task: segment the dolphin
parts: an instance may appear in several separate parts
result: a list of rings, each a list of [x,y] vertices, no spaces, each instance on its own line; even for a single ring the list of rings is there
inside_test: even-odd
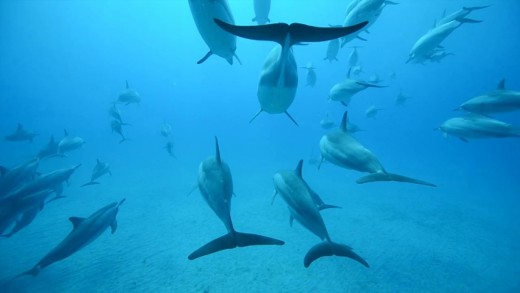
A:
[[[58,148],[58,143],[55,141],[54,136],[51,135],[49,141],[46,146],[45,146],[40,150],[36,156],[37,157],[40,159],[48,158],[57,156]]]
[[[121,140],[118,142],[121,143],[127,140],[123,132],[122,126],[123,124],[118,120],[113,119],[111,122],[111,126],[112,132],[113,134],[114,132],[120,135],[121,136]]]
[[[54,190],[56,194],[56,198],[62,197],[62,192],[63,190],[62,183],[69,180],[70,176],[74,173],[75,170],[81,166],[81,163],[75,166],[70,168],[64,168],[60,169],[44,174],[25,184],[19,188],[9,193],[6,197],[23,197],[46,189],[50,189]]]
[[[96,159],[96,164],[93,169],[92,172],[90,181],[80,186],[82,187],[90,185],[99,184],[99,182],[95,182],[96,179],[106,174],[112,175],[110,168],[108,164],[104,162],[102,162],[98,159]]]
[[[175,156],[173,150],[173,143],[169,141],[168,141],[165,146],[166,147],[164,147],[170,156],[175,158]]]
[[[32,142],[34,138],[35,137],[39,135],[38,133],[33,133],[28,131],[24,129],[22,125],[19,123],[15,132],[4,137],[5,140],[13,142],[18,141],[27,141]]]
[[[257,22],[257,24],[262,25],[268,23],[270,23],[269,15],[271,3],[271,0],[254,0],[254,8],[255,16],[252,20],[253,22]]]
[[[365,112],[365,117],[368,118],[375,118],[379,111],[384,110],[380,108],[375,107],[377,106],[371,105],[373,106],[368,107]]]
[[[329,62],[336,61],[338,61],[337,54],[338,56],[340,46],[340,42],[339,39],[333,39],[328,42],[327,48],[326,55],[323,59],[324,60],[329,60]]]
[[[422,63],[427,60],[433,57],[435,60],[435,55],[439,54],[440,51],[442,55],[443,48],[441,44],[449,35],[463,24],[469,22],[464,19],[457,19],[435,27],[422,36],[416,41],[411,50],[409,54],[409,57],[406,63],[413,61],[415,63]]]
[[[314,87],[316,83],[317,79],[316,73],[314,68],[311,62],[309,62],[306,67],[301,67],[307,70],[306,81],[306,86],[309,86]]]
[[[81,137],[77,136],[70,136],[67,131],[68,130],[64,130],[64,137],[58,144],[57,156],[63,156],[68,152],[78,149],[83,146],[85,142]]]
[[[359,178],[356,182],[359,184],[377,181],[390,181],[405,182],[429,186],[436,187],[434,184],[424,181],[408,177],[387,172],[374,154],[362,145],[352,136],[347,131],[347,112],[345,112],[339,130],[323,136],[320,141],[320,149],[322,157],[322,161],[326,160],[338,166],[349,169],[370,173],[369,175]]]
[[[218,140],[215,136],[216,151],[216,155],[208,158],[199,165],[198,186],[201,193],[206,202],[224,224],[228,232],[227,234],[211,241],[193,252],[187,258],[191,260],[223,250],[253,245],[284,245],[283,241],[256,234],[250,234],[238,232],[234,229],[230,215],[231,199],[233,192],[233,184],[229,166],[221,159]]]
[[[447,16],[445,16],[440,20],[436,23],[436,26],[439,26],[454,20],[463,20],[467,22],[471,22],[476,23],[482,22],[479,20],[475,20],[467,18],[465,17],[468,15],[473,11],[483,9],[489,7],[489,6],[490,5],[486,6],[464,7]]]
[[[239,63],[241,63],[235,52],[236,50],[236,37],[222,29],[214,23],[213,19],[216,18],[220,19],[228,23],[234,24],[234,19],[228,4],[226,0],[189,0],[189,3],[192,15],[199,33],[209,48],[209,52],[201,59],[196,63],[199,64],[205,62],[208,58],[214,54],[219,56],[226,60],[231,66],[233,63],[233,57],[235,57]]]
[[[315,194],[304,180],[302,176],[302,170],[303,160],[300,160],[296,170],[286,170],[280,171],[274,175],[273,179],[276,193],[280,195],[287,204],[292,218],[296,219],[302,225],[317,236],[323,241],[310,249],[307,253],[304,259],[304,267],[309,267],[312,262],[321,257],[333,255],[347,257],[357,261],[366,267],[369,267],[368,263],[360,256],[355,253],[351,248],[345,245],[333,242],[330,237],[315,201],[313,194]]]
[[[34,158],[18,165],[10,169],[0,166],[0,200],[7,195],[12,191],[18,188],[27,182],[33,179],[36,174],[36,171],[39,165],[39,158]]]
[[[397,106],[401,106],[405,105],[406,101],[410,99],[412,99],[413,98],[405,95],[404,96],[402,89],[400,89],[399,93],[395,99],[395,105]]]
[[[383,88],[388,86],[379,85],[348,77],[347,79],[336,84],[330,89],[329,94],[329,99],[333,101],[340,101],[343,105],[348,106],[353,96],[358,93],[368,88]],[[349,70],[349,77],[351,70]]]
[[[172,127],[169,123],[165,122],[164,121],[161,127],[161,135],[166,138],[171,135],[172,131]]]
[[[501,79],[496,89],[496,90],[480,95],[469,100],[460,105],[458,109],[462,109],[469,112],[486,115],[494,113],[510,112],[511,111],[520,110],[520,91],[509,90],[505,89],[505,79]]]
[[[360,29],[368,23],[364,22],[348,27],[315,27],[297,23],[288,24],[282,23],[254,26],[238,26],[230,24],[218,19],[214,19],[215,23],[223,29],[237,36],[254,40],[265,40],[277,42],[280,46],[276,46],[269,54],[264,65],[260,78],[257,94],[261,108],[259,112],[252,118],[250,122],[254,120],[261,112],[266,112],[272,114],[284,113],[297,125],[296,121],[290,116],[287,110],[294,100],[298,83],[297,65],[292,50],[292,45],[304,42],[320,42],[335,39],[352,33]]]
[[[109,227],[111,227],[111,233],[114,234],[117,228],[117,222],[116,217],[120,206],[126,199],[122,199],[119,203],[115,202],[109,204],[92,214],[88,218],[72,217],[69,218],[73,226],[73,230],[53,249],[45,256],[31,269],[16,276],[16,278],[26,275],[31,275],[36,276],[40,270],[56,262],[64,259],[77,252],[95,240]]]
[[[520,128],[514,126],[510,124],[478,114],[473,113],[463,117],[457,117],[449,119],[443,123],[438,129],[443,132],[444,136],[452,135],[468,143],[468,139],[490,138],[520,137]]]
[[[352,46],[353,49],[349,55],[348,60],[349,68],[353,67],[357,65],[358,65],[359,59],[359,54],[357,50],[359,47],[355,46]]]
[[[21,197],[15,196],[11,196],[0,200],[0,236],[6,237],[10,237],[29,225],[35,218],[38,212],[42,210],[46,200],[50,194],[55,191],[51,189],[45,189]],[[8,234],[2,234],[6,229],[13,224],[14,222],[14,226]]]
[[[127,80],[126,82],[126,87],[124,91],[119,94],[117,101],[118,103],[122,103],[126,105],[128,105],[132,103],[137,103],[139,104],[141,100],[139,93],[135,90],[129,87],[129,84]]]
[[[109,116],[113,118],[114,120],[118,120],[122,125],[130,125],[128,124],[123,122],[122,117],[120,111],[115,102],[113,102],[111,107],[109,109]],[[124,98],[123,100],[125,100]]]

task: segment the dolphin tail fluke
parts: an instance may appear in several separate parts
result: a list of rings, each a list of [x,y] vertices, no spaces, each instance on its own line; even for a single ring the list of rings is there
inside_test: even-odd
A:
[[[310,266],[310,264],[319,258],[326,256],[336,256],[347,257],[352,259],[360,263],[368,268],[369,264],[360,256],[353,251],[352,248],[346,245],[326,241],[318,244],[311,248],[306,255],[304,259],[304,265],[306,268]]]
[[[211,51],[210,51],[198,61],[197,60],[197,64],[201,64],[207,60],[212,54],[213,56],[213,52]]]
[[[387,173],[379,172],[380,173],[375,173],[367,175],[358,179],[356,183],[360,184],[369,183],[367,182],[388,181],[403,182],[436,187],[436,185],[425,181],[401,175],[391,173]]]
[[[193,260],[200,257],[224,250],[238,247],[242,247],[254,245],[282,245],[285,243],[279,240],[260,235],[243,233],[233,231],[212,241],[206,244],[195,251],[188,256],[188,259]]]
[[[89,182],[88,182],[80,186],[80,187],[84,187],[86,186],[100,184],[99,182],[91,181]]]

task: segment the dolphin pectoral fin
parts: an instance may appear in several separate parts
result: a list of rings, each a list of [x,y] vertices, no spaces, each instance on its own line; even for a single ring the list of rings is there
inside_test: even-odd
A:
[[[211,51],[210,50],[207,54],[198,61],[197,60],[197,64],[201,64],[207,60],[212,54],[213,56],[213,52]]]
[[[468,140],[467,139],[463,137],[459,137],[460,140],[466,143],[467,143],[470,141]]]
[[[88,182],[80,186],[80,187],[84,187],[86,186],[99,184],[101,183],[97,182],[91,181],[92,182]]]
[[[242,63],[240,59],[236,53],[233,53],[233,55],[237,61],[238,61],[241,66],[242,64]]]
[[[272,206],[273,204],[277,194],[279,193],[275,190],[272,197],[271,204]]]
[[[428,182],[401,175],[391,173],[377,172],[379,173],[375,173],[367,175],[356,180],[356,183],[360,184],[369,183],[367,182],[388,181],[403,182],[416,184],[434,187],[438,187],[436,185]]]
[[[321,205],[317,208],[321,211],[326,209],[335,208],[342,208],[339,206],[331,205],[327,204],[323,204]]]
[[[293,225],[294,220],[294,216],[291,214],[289,218],[289,224],[291,228]]]
[[[286,111],[284,112],[288,117],[295,125],[299,127],[298,123],[297,123],[291,115]]]
[[[338,256],[347,257],[357,261],[363,265],[368,268],[369,264],[360,256],[353,251],[351,247],[341,244],[330,242],[321,242],[310,249],[307,253],[304,259],[304,265],[306,268],[310,266],[310,264],[320,257],[329,256]]]
[[[116,231],[118,226],[117,220],[115,218],[114,220],[111,224],[110,226],[111,228],[111,232],[113,235]]]
[[[460,22],[461,23],[481,23],[482,21],[483,20],[478,20],[467,18],[460,18],[462,19],[458,19],[456,20]]]
[[[285,243],[279,240],[259,235],[253,234],[241,233],[233,231],[212,241],[206,244],[195,251],[188,256],[188,259],[193,260],[200,257],[224,250],[238,247],[242,247],[254,245],[282,245]]]
[[[186,196],[188,196],[192,194],[197,188],[198,190],[198,186],[196,183],[190,190]]]
[[[387,87],[389,86],[381,85],[373,84],[361,81],[357,81],[356,83],[360,85],[368,87],[383,88]]]
[[[250,119],[249,123],[253,122],[253,120],[255,120],[260,114],[261,113],[263,112],[263,109],[261,109]]]

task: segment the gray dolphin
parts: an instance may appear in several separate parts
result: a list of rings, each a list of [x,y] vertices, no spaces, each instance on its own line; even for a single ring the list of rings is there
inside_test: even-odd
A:
[[[96,164],[93,169],[92,172],[90,181],[80,186],[82,187],[90,185],[99,184],[99,182],[95,182],[96,179],[106,174],[112,175],[110,168],[108,164],[104,162],[102,162],[98,159],[96,159]]]
[[[73,230],[52,250],[45,256],[31,269],[16,276],[16,278],[26,275],[31,275],[36,276],[40,270],[58,261],[65,259],[83,248],[95,240],[109,227],[111,227],[111,234],[115,233],[117,226],[117,222],[116,218],[120,205],[126,200],[124,199],[119,202],[120,203],[114,202],[98,210],[87,218],[71,217],[69,219],[73,225]]]
[[[374,84],[367,82],[358,79],[350,78],[350,74],[352,67],[349,70],[348,76],[345,80],[335,84],[329,91],[329,99],[333,101],[337,101],[341,102],[344,106],[348,106],[353,96],[362,91],[368,88],[383,88],[387,86]]]
[[[170,156],[174,158],[176,157],[173,150],[174,147],[172,142],[168,141],[164,147]]]
[[[314,87],[316,83],[317,79],[316,71],[311,62],[308,62],[307,66],[303,67],[302,68],[307,70],[306,79],[306,86]]]
[[[395,99],[395,105],[397,106],[401,106],[405,105],[406,101],[410,99],[412,99],[412,97],[404,95],[402,89],[400,89],[399,93]]]
[[[520,137],[520,128],[514,126],[510,124],[479,114],[471,114],[464,117],[457,117],[449,119],[443,123],[438,129],[443,132],[444,136],[452,135],[466,142],[470,139],[489,138]]]
[[[219,56],[226,60],[231,66],[233,63],[233,57],[235,57],[240,64],[240,60],[236,54],[236,37],[222,29],[213,22],[213,18],[218,18],[229,23],[234,24],[234,19],[230,8],[226,0],[189,0],[190,9],[198,31],[202,38],[209,48],[209,52],[196,63],[201,64],[214,54]]]
[[[458,109],[462,109],[466,111],[485,115],[495,113],[508,112],[518,110],[520,110],[520,91],[509,90],[505,89],[505,79],[501,79],[496,89],[496,90],[475,97],[463,103]]]
[[[32,142],[34,138],[35,137],[39,135],[38,133],[34,133],[30,132],[23,128],[23,126],[19,123],[15,132],[4,137],[5,140],[14,142],[17,141],[27,141]]]
[[[262,25],[268,23],[270,23],[269,15],[271,3],[271,0],[254,0],[254,8],[255,16],[252,20],[253,22],[257,22],[257,24]]]
[[[114,133],[114,132],[120,135],[121,136],[121,140],[118,142],[121,143],[128,140],[127,139],[124,134],[123,131],[122,126],[124,125],[118,120],[114,119],[111,121],[111,125],[112,133]]]
[[[467,22],[471,22],[478,23],[482,21],[478,20],[474,20],[465,17],[468,15],[473,11],[483,9],[488,7],[490,6],[476,6],[472,7],[463,7],[460,9],[449,15],[445,16],[436,23],[436,26],[439,26],[454,20],[460,20],[464,19]]]
[[[379,112],[379,111],[383,110],[382,108],[378,108],[374,105],[372,105],[367,108],[365,112],[365,117],[368,118],[375,118]]]
[[[291,216],[306,228],[324,241],[316,245],[309,250],[304,259],[304,266],[309,267],[312,262],[321,257],[334,255],[347,257],[355,260],[367,267],[369,267],[368,263],[360,256],[355,253],[351,248],[345,245],[333,242],[330,237],[315,201],[314,192],[309,187],[302,177],[302,168],[303,160],[300,160],[296,170],[286,170],[280,171],[274,175],[273,179],[276,193],[281,195],[288,206]]]
[[[172,132],[172,127],[169,123],[165,122],[164,121],[161,127],[161,131],[160,131],[162,136],[166,138],[170,136]]]
[[[81,137],[77,136],[70,136],[67,130],[64,130],[64,137],[58,144],[57,156],[63,156],[68,152],[81,148],[85,142]]]
[[[339,130],[323,136],[320,141],[320,148],[322,160],[326,160],[338,166],[349,169],[370,173],[369,175],[359,178],[356,182],[359,184],[378,181],[390,181],[405,182],[435,187],[436,185],[428,182],[408,177],[387,172],[374,154],[362,145],[352,136],[347,131],[347,112],[345,112]]]
[[[208,243],[191,253],[188,257],[191,260],[223,250],[253,245],[284,245],[283,241],[256,234],[248,234],[235,231],[230,215],[231,199],[233,192],[233,185],[232,178],[229,166],[221,159],[218,141],[215,136],[216,151],[216,155],[208,158],[199,165],[198,186],[201,193],[206,202],[224,224],[228,233]]]
[[[10,169],[0,166],[0,200],[7,195],[12,191],[34,178],[37,169],[39,164],[39,158],[35,158],[30,160],[16,166]]]
[[[337,56],[339,52],[340,44],[340,40],[338,39],[333,39],[328,42],[327,48],[326,55],[323,59],[324,60],[329,60],[329,62],[335,61],[339,61],[337,57]]]
[[[34,219],[38,212],[42,210],[46,200],[50,194],[55,191],[51,189],[45,189],[22,197],[12,196],[5,198],[0,201],[0,236],[5,237],[10,237],[29,225]],[[14,223],[14,227],[7,234],[3,234],[7,228],[11,226]]]
[[[53,157],[57,156],[58,150],[58,143],[55,141],[54,136],[51,135],[51,136],[48,143],[40,150],[36,156],[41,159]]]
[[[352,33],[360,29],[368,23],[364,22],[348,27],[315,27],[297,23],[288,24],[282,23],[254,26],[238,26],[230,24],[218,19],[215,19],[216,24],[229,33],[245,38],[256,40],[272,41],[276,42],[281,46],[276,46],[269,54],[262,71],[259,82],[257,94],[260,105],[260,111],[249,121],[251,122],[262,112],[266,112],[272,114],[277,114],[284,113],[297,125],[296,121],[291,117],[287,111],[295,98],[298,82],[297,65],[292,50],[292,45],[304,42],[320,42],[335,39]]]
[[[118,120],[121,124],[122,125],[130,125],[130,124],[123,122],[121,114],[116,102],[113,102],[111,107],[109,109],[109,116],[116,120]]]
[[[136,103],[139,104],[141,100],[139,93],[135,90],[129,87],[129,84],[127,80],[126,82],[126,87],[124,91],[120,93],[118,97],[117,102],[122,103],[126,105],[128,105],[132,103]]]

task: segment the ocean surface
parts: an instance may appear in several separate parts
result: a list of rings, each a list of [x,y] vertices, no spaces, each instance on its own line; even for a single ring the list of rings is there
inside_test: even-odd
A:
[[[315,87],[305,86],[306,70],[300,68],[297,95],[288,111],[299,124],[298,128],[283,114],[261,113],[252,123],[248,122],[260,108],[256,95],[259,75],[268,52],[277,44],[237,38],[237,55],[242,62],[231,65],[216,55],[201,64],[195,64],[209,51],[196,27],[187,1],[24,1],[0,0],[0,137],[13,133],[19,123],[27,130],[40,134],[31,142],[0,141],[0,165],[10,168],[30,159],[54,136],[58,142],[66,129],[70,135],[83,137],[86,144],[63,157],[42,159],[37,170],[42,173],[81,164],[64,186],[64,198],[47,203],[30,225],[10,238],[0,237],[0,292],[438,292],[520,292],[520,138],[481,139],[464,142],[434,130],[447,119],[463,114],[452,110],[470,98],[494,90],[504,77],[506,89],[520,90],[520,1],[449,1],[401,0],[398,5],[387,5],[371,28],[339,51],[337,62],[324,60],[328,42],[299,44],[292,47],[299,68],[311,61],[318,77]],[[299,160],[304,159],[303,178],[327,203],[343,207],[320,212],[333,241],[350,246],[370,264],[369,269],[346,257],[321,257],[308,268],[303,267],[304,255],[321,240],[300,224],[289,225],[289,211],[280,196],[272,203],[274,173],[295,168]],[[253,246],[226,250],[188,261],[188,254],[227,231],[196,189],[199,162],[215,154],[214,136],[218,136],[222,159],[230,165],[234,186],[231,215],[236,230],[270,236],[285,241],[284,246]],[[435,183],[437,187],[391,182],[355,184],[365,174],[324,162],[319,170],[313,160],[320,159],[319,138],[335,129],[323,129],[319,122],[326,117],[338,123],[348,108],[350,120],[364,130],[353,135],[376,155],[387,170]],[[72,230],[68,217],[87,217],[105,205],[125,199],[117,214],[118,230],[112,235],[109,229],[80,251],[41,270],[37,276],[13,277],[30,269]],[[405,63],[415,41],[430,29],[446,10],[448,14],[466,6],[491,6],[468,15],[483,22],[462,24],[441,45],[452,54],[438,62],[419,64]],[[296,22],[325,27],[343,24],[348,1],[272,0],[270,22]],[[330,87],[347,78],[349,53],[358,45],[360,78],[368,79],[377,73],[384,88],[367,89],[354,97],[348,107],[328,99]],[[108,111],[127,83],[141,95],[140,104],[119,104],[127,140],[120,144],[120,136],[112,132]],[[229,0],[229,6],[238,25],[253,25],[253,0]],[[79,187],[89,180],[97,158],[109,164],[112,173],[96,180],[101,184]],[[493,115],[493,117],[520,127],[520,112]],[[394,101],[400,91],[412,98],[403,106],[395,106]],[[365,110],[372,105],[382,109],[373,120],[365,116]],[[168,139],[161,135],[161,126],[167,122],[173,129]],[[173,157],[164,149],[167,142],[173,143]]]

